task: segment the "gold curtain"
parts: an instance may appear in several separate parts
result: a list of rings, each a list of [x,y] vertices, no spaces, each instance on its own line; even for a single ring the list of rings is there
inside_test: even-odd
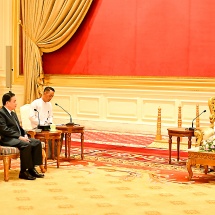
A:
[[[44,81],[44,74],[42,64],[42,56],[43,52],[52,52],[62,47],[73,35],[83,20],[93,0],[21,0],[21,21],[20,23],[22,27],[23,37],[23,63],[25,91],[25,103],[30,103],[36,98],[40,97],[42,93],[43,89]]]

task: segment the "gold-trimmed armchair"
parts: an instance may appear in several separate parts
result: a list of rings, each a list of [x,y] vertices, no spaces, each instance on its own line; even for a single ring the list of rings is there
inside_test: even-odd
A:
[[[215,97],[211,97],[210,99],[209,97],[208,104],[210,112],[210,116],[209,117],[210,121],[210,125],[207,127],[200,127],[195,129],[194,134],[196,138],[196,145],[194,146],[198,146],[202,145],[203,140],[205,140],[212,136],[213,134],[214,136],[214,130],[215,114]]]

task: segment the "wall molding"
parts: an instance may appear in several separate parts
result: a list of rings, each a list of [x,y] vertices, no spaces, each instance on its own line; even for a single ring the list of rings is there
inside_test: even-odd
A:
[[[209,92],[207,91],[215,92],[214,83],[215,83],[215,79],[209,78],[191,78],[177,77],[179,78],[171,77],[135,77],[119,76],[121,77],[115,76],[76,76],[68,75],[70,76],[60,75],[45,75],[45,85],[48,86],[68,87],[71,86],[75,87],[98,88],[102,88],[135,89],[140,89],[163,90],[169,90],[178,91],[185,90],[194,91]],[[17,69],[14,73],[14,84],[24,84],[24,79],[23,75],[19,75]],[[16,65],[15,68],[18,68]]]

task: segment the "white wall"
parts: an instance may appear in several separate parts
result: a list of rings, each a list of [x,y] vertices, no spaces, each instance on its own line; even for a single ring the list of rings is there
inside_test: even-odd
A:
[[[70,113],[71,113],[74,122],[84,124],[89,129],[94,129],[111,131],[147,134],[156,134],[157,128],[157,120],[158,108],[161,107],[162,129],[162,134],[167,136],[167,127],[177,127],[178,123],[178,106],[182,106],[182,127],[191,127],[191,122],[196,116],[196,104],[199,104],[200,113],[206,108],[207,112],[202,114],[200,120],[201,125],[209,125],[209,112],[206,100],[214,94],[211,92],[206,92],[172,91],[143,90],[119,89],[109,89],[97,88],[93,89],[75,88],[65,88],[55,87],[56,93],[52,102],[60,105]],[[69,118],[68,114],[62,112],[60,108],[56,106],[54,106],[55,117],[56,123],[64,123],[68,122]]]
[[[65,87],[53,86],[56,91],[55,96],[52,101],[54,110],[55,122],[56,124],[69,122],[69,116],[61,109],[53,104],[58,103],[71,114],[74,122],[82,124],[88,129],[122,132],[126,132],[138,134],[156,134],[157,126],[157,120],[158,108],[161,107],[162,123],[162,135],[167,135],[167,127],[177,127],[178,119],[178,106],[182,106],[182,127],[190,127],[192,120],[196,115],[196,104],[200,105],[200,112],[205,109],[208,111],[202,115],[200,123],[202,126],[209,124],[209,112],[207,104],[208,98],[214,95],[214,91],[207,87],[203,89],[189,90],[182,85],[180,89],[170,88],[167,90],[158,89],[157,82],[154,86],[150,86],[150,88],[138,89],[96,88],[70,87]],[[5,66],[6,58],[5,51],[7,46],[12,44],[12,25],[11,21],[12,13],[11,4],[12,0],[0,0],[0,31],[4,33],[0,33],[0,97],[10,89],[5,87],[6,70]],[[23,105],[23,97],[24,89],[22,85],[13,85],[11,90],[16,94],[18,102],[18,107]],[[16,113],[20,114],[18,108]]]

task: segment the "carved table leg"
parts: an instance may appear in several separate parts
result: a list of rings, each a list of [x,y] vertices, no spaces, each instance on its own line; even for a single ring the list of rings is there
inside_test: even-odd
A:
[[[81,133],[81,157],[82,161],[84,157],[83,151],[83,149],[84,145],[83,147],[84,141],[84,133]]]
[[[67,145],[68,149],[68,156],[70,159],[70,155],[71,141],[71,133],[66,134],[68,135],[68,147]]]
[[[55,158],[55,152],[54,154],[55,150],[55,139],[51,139],[52,150],[51,151],[51,156],[54,161]]]
[[[59,168],[59,163],[60,165],[59,159],[60,161],[60,156],[61,142],[59,138],[57,141],[56,139],[57,145],[57,168]]]
[[[46,171],[47,169],[47,164],[48,150],[48,141],[49,140],[45,139],[45,149],[46,153],[45,166]]]
[[[204,171],[205,174],[209,173],[208,172],[208,165],[204,165],[205,170]]]
[[[193,163],[191,159],[188,159],[187,163],[186,164],[187,169],[189,174],[188,179],[191,180],[193,175],[192,168],[190,167],[194,164]]]
[[[65,133],[65,158],[67,158],[68,142],[69,142],[68,137],[68,133]]]
[[[172,143],[172,137],[173,136],[169,135],[169,164],[171,164],[171,157]]]
[[[191,139],[192,137],[189,136],[188,139],[188,149],[192,148],[191,147],[191,142],[192,144]]]
[[[45,173],[46,172],[46,168],[45,170],[44,165],[46,161],[46,153],[44,149],[42,149],[42,162],[43,164],[39,166],[42,173]]]
[[[180,152],[180,139],[182,138],[178,137],[177,138],[177,161],[179,161],[179,156],[180,158],[179,154]]]

